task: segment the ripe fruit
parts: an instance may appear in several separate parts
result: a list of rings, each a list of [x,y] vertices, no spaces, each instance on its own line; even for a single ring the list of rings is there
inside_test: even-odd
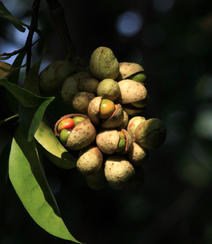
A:
[[[115,106],[113,102],[113,101],[106,99],[102,99],[102,101],[100,107],[100,118],[105,119],[111,116],[115,110]]]
[[[75,125],[73,119],[72,118],[69,118],[65,119],[59,123],[58,127],[58,131],[62,131],[64,129],[70,130],[74,128]]]

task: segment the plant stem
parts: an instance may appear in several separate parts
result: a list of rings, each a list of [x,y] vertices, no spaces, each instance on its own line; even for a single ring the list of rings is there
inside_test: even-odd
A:
[[[37,29],[38,25],[37,21],[38,19],[38,15],[40,4],[40,0],[34,0],[34,2],[32,6],[33,12],[33,13],[32,17],[29,31],[27,39],[25,44],[27,51],[27,66],[26,71],[27,73],[30,69],[31,65],[31,54],[32,56],[31,50],[32,44],[32,40],[34,33]]]
[[[71,38],[68,31],[67,23],[66,23],[64,11],[62,7],[58,1],[56,0],[46,0],[50,10],[51,17],[57,28],[61,39],[62,45],[63,45],[66,57],[74,64],[77,64],[77,62],[74,50],[72,43]]]

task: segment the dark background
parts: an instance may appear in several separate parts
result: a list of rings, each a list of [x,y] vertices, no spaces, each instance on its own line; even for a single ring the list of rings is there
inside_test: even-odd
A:
[[[210,0],[155,0],[131,1],[111,0],[77,1],[61,0],[60,2],[64,9],[69,30],[72,39],[76,54],[89,62],[89,58],[94,49],[100,46],[110,47],[120,62],[138,62],[144,67],[147,78],[146,85],[149,94],[150,100],[144,115],[147,118],[157,117],[165,123],[167,130],[167,137],[163,146],[150,151],[150,158],[144,166],[146,177],[144,185],[138,190],[124,190],[110,187],[98,192],[92,190],[87,187],[82,176],[75,170],[61,170],[47,161],[44,165],[47,177],[56,199],[67,227],[76,239],[89,244],[113,244],[117,243],[128,244],[160,244],[164,243],[177,244],[212,244],[212,187],[211,183],[212,171],[212,66],[211,58],[212,52],[212,12]],[[0,204],[0,244],[42,244],[47,243],[64,244],[69,242],[52,236],[37,226],[25,210],[9,181],[1,185]],[[48,44],[47,50],[42,68],[52,61],[63,58],[64,54],[58,33],[50,17],[46,2],[42,1],[39,19],[39,27],[43,32]],[[116,29],[118,18],[129,10],[138,15],[142,23],[138,32],[133,35],[127,36]],[[6,20],[0,19],[1,23],[0,34],[0,52],[9,52],[11,46],[15,49],[21,45],[12,35],[14,29]],[[8,8],[17,17],[21,19],[32,16],[31,7],[32,1],[18,0],[14,8],[14,1],[3,1]],[[3,100],[4,89],[0,86],[1,98],[1,120],[10,114]],[[9,135],[13,132],[8,128],[0,131],[1,151],[6,143],[2,138]],[[39,45],[34,51],[34,62],[40,56]]]

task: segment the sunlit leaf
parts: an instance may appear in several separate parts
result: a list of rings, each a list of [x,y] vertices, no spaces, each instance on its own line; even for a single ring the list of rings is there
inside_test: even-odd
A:
[[[19,110],[19,119],[22,132],[28,140],[29,141],[30,141],[34,138],[34,134],[36,131],[43,117],[43,115],[46,109],[49,104],[54,98],[55,97],[44,97],[38,96],[31,92],[27,90],[9,82],[5,79],[1,79],[3,80],[0,80],[0,84],[6,87],[12,94],[20,103]]]
[[[62,220],[60,212],[54,197],[48,184],[44,171],[40,162],[35,143],[35,141],[28,142],[24,137],[21,132],[20,128],[18,128],[15,134],[12,142],[11,151],[9,159],[9,177],[14,188],[24,206],[30,215],[36,223],[48,232],[53,235],[63,239],[69,240],[74,242],[79,243],[70,233]]]
[[[46,121],[43,120],[40,124],[37,131],[36,130],[35,137],[36,139],[39,143],[45,150],[45,154],[49,159],[49,160],[57,166],[61,168],[68,169],[75,168],[76,166],[76,158],[71,155],[63,146],[59,141],[54,134],[52,130],[48,125]]]
[[[28,28],[29,28],[29,26],[25,24],[18,19],[12,15],[2,2],[1,0],[0,2],[0,16],[5,18],[11,22],[15,27],[17,29],[22,32],[26,31],[24,30],[26,29],[22,26],[24,26]]]

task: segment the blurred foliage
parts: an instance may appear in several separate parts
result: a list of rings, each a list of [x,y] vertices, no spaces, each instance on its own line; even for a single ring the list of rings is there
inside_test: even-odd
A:
[[[69,29],[77,55],[82,56],[88,63],[90,55],[95,48],[102,45],[110,47],[114,52],[119,61],[131,61],[138,62],[144,67],[147,78],[147,88],[150,97],[150,101],[144,115],[148,117],[157,117],[164,121],[167,128],[167,138],[165,144],[159,149],[151,151],[148,163],[144,166],[146,173],[146,180],[141,189],[134,191],[123,190],[111,188],[98,192],[89,189],[82,178],[76,170],[66,170],[58,169],[44,158],[46,174],[66,224],[76,238],[89,244],[111,244],[116,243],[137,244],[141,243],[148,244],[159,243],[186,244],[210,244],[212,240],[212,195],[211,191],[212,167],[212,67],[212,11],[209,0],[175,0],[172,8],[167,11],[160,11],[153,7],[157,1],[120,1],[74,1],[60,0],[61,4],[64,8]],[[15,243],[19,244],[50,243],[61,244],[69,242],[55,238],[44,231],[34,223],[23,207],[10,183],[1,186],[0,202],[1,206],[1,216],[0,243],[5,244]],[[39,19],[40,27],[48,44],[46,58],[49,62],[64,57],[61,43],[50,17],[47,7],[44,0],[41,10]],[[117,32],[116,21],[119,15],[128,10],[136,10],[142,16],[143,24],[138,34],[130,37],[124,36]],[[16,40],[10,37],[11,28],[7,22],[1,19],[0,39],[2,52],[3,43],[9,43],[16,46]],[[23,18],[31,15],[29,1],[18,0],[18,18]],[[10,122],[1,129],[1,135],[12,134]],[[8,108],[3,105],[0,120],[11,115]],[[0,99],[2,105],[4,90],[0,86]],[[0,150],[8,141],[0,141]],[[38,45],[36,52],[40,53]]]

